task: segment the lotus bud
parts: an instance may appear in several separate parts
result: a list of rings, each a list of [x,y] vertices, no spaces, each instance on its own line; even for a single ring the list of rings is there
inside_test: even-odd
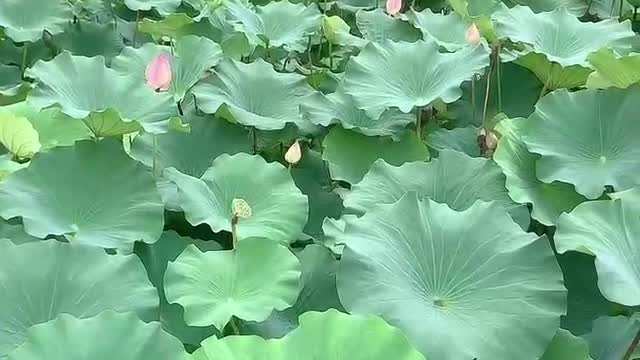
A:
[[[300,145],[298,140],[296,140],[289,148],[285,154],[284,157],[287,162],[292,165],[296,164],[301,160],[302,156],[301,146]]]
[[[475,23],[472,23],[467,30],[465,34],[465,39],[468,45],[476,45],[480,42],[481,36],[479,31]]]
[[[402,0],[387,0],[386,5],[386,12],[390,15],[395,15],[400,12],[400,11],[402,7]]]
[[[156,91],[165,91],[169,89],[172,78],[172,74],[170,60],[170,55],[164,53],[160,53],[150,61],[146,68],[145,75],[147,84]]]
[[[232,201],[232,213],[233,217],[237,218],[241,218],[245,219],[251,217],[252,213],[252,210],[250,206],[244,199],[238,198],[234,198]]]

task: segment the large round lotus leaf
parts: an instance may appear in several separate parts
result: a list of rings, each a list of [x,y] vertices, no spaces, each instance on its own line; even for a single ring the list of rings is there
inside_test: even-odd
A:
[[[493,14],[493,19],[496,31],[499,36],[525,45],[524,53],[533,52],[544,54],[549,61],[555,62],[563,66],[579,65],[588,67],[587,56],[592,53],[606,47],[622,52],[629,51],[632,45],[630,40],[635,34],[631,29],[631,21],[619,23],[617,19],[606,20],[598,22],[582,22],[565,7],[561,7],[553,11],[535,14],[528,6],[516,6],[510,9],[504,8]]]
[[[296,254],[302,266],[302,275],[301,279],[302,289],[295,304],[291,308],[272,313],[270,317],[261,323],[244,323],[241,328],[251,334],[259,335],[265,338],[281,338],[298,326],[298,317],[309,311],[325,311],[329,309],[343,310],[338,297],[336,285],[336,273],[338,265],[338,261],[331,251],[322,245],[312,244],[307,246]]]
[[[172,79],[168,92],[172,94],[177,102],[182,100],[189,89],[206,75],[208,70],[220,62],[222,58],[222,50],[219,45],[207,38],[190,35],[178,38],[175,42],[175,48],[171,57],[171,63]],[[158,54],[171,52],[170,48],[149,43],[139,48],[126,47],[120,55],[113,59],[112,68],[124,75],[132,74],[141,82],[145,82],[145,71],[147,66]]]
[[[149,281],[145,270],[140,261],[133,255],[108,255],[101,249],[79,245],[66,244],[52,240],[17,245],[4,241],[0,241],[0,283],[3,289],[0,299],[0,359],[24,342],[27,329],[36,324],[44,323],[63,313],[83,318],[94,316],[105,310],[134,311],[144,320],[152,320],[157,316],[158,298],[157,291]]]
[[[512,199],[520,204],[531,203],[532,207],[531,216],[541,223],[550,226],[555,225],[561,213],[570,211],[577,205],[587,199],[577,193],[572,185],[560,182],[554,182],[549,184],[541,182],[536,176],[536,162],[540,156],[529,153],[522,139],[523,128],[529,120],[519,118],[503,120],[496,128],[502,135],[493,157],[495,161],[502,169],[506,177],[506,186]]]
[[[596,360],[611,360],[624,359],[628,350],[632,345],[638,333],[640,333],[640,319],[636,316],[630,318],[622,316],[610,317],[603,316],[594,321],[593,328],[593,332],[585,336],[589,344],[590,355]],[[630,359],[635,359],[635,357],[630,357]]]
[[[571,88],[582,87],[587,81],[589,74],[593,72],[593,69],[578,65],[573,65],[564,67],[554,62],[549,61],[545,55],[539,53],[531,52],[515,60],[516,63],[528,69],[535,74],[541,83],[545,84],[547,90],[552,90],[564,88]]]
[[[336,92],[325,95],[320,92],[316,92],[305,99],[301,104],[300,109],[304,117],[314,124],[326,127],[334,123],[339,123],[343,128],[355,131],[368,136],[384,136],[388,135],[397,137],[403,133],[408,124],[415,120],[415,115],[411,113],[407,114],[403,113],[396,109],[390,109],[386,111],[377,119],[368,116],[366,112],[356,107],[351,96],[345,94],[342,88],[338,88]]]
[[[545,183],[560,181],[573,184],[578,192],[591,199],[598,198],[609,184],[617,191],[625,190],[640,184],[640,177],[633,175],[640,172],[640,123],[637,119],[637,105],[640,101],[640,86],[624,90],[613,88],[602,90],[585,90],[572,93],[566,90],[558,90],[541,99],[523,130],[523,139],[530,152],[543,155],[536,163],[536,176]]]
[[[409,23],[397,18],[392,17],[383,12],[382,8],[369,11],[360,10],[356,14],[356,24],[363,38],[370,41],[381,43],[386,40],[395,41],[414,42],[420,39],[420,32]]]
[[[153,244],[159,237],[163,227],[163,205],[158,194],[154,180],[141,164],[127,157],[117,141],[104,140],[99,142],[87,141],[79,142],[73,147],[61,147],[37,154],[29,167],[13,174],[0,185],[0,215],[4,218],[22,217],[26,231],[31,235],[42,238],[48,235],[64,235],[70,242],[110,248],[126,248],[138,240]]]
[[[183,306],[186,324],[193,326],[202,326],[213,325],[221,331],[233,316],[244,320],[261,321],[267,319],[273,310],[283,310],[293,305],[299,295],[301,269],[300,262],[286,247],[270,240],[259,238],[250,238],[237,243],[234,250],[203,252],[193,245],[188,246],[174,261],[168,264],[164,280],[165,293],[169,303],[177,303]]]
[[[383,159],[387,162],[394,165],[400,165],[406,162],[427,160],[429,156],[428,150],[424,143],[411,132],[406,132],[400,136],[399,141],[395,141],[390,137],[370,137],[337,127],[333,127],[323,141],[323,158],[328,162],[332,179],[341,180],[354,184],[360,181],[367,172],[372,164],[378,159]]]
[[[417,27],[422,33],[424,39],[432,38],[441,46],[450,51],[455,51],[468,46],[465,35],[469,26],[459,14],[453,13],[446,15],[433,13],[428,7],[421,12],[418,12],[411,9],[404,14],[413,25]]]
[[[624,17],[625,13],[633,12],[632,2],[637,0],[594,0],[590,2],[589,13],[597,16],[601,19],[615,18],[620,16]],[[619,13],[622,9],[622,14]]]
[[[73,17],[70,5],[67,0],[3,0],[0,4],[0,27],[4,28],[4,32],[15,42],[34,42],[40,39],[45,30],[51,34],[56,34],[64,31],[65,26]]]
[[[589,347],[587,343],[584,339],[575,336],[568,331],[563,329],[559,329],[549,346],[540,360],[591,360],[589,353]]]
[[[19,90],[22,85],[22,72],[18,66],[3,65],[5,64],[0,63],[0,95],[7,96],[14,96],[18,94]]]
[[[54,320],[44,324],[37,325],[28,330],[25,342],[8,356],[8,360],[109,360],[113,359],[126,360],[172,360],[183,359],[186,355],[182,343],[174,337],[163,331],[159,323],[155,322],[147,324],[131,313],[118,313],[110,311],[106,311],[95,317],[84,319],[79,319],[66,314],[62,314]]]
[[[102,24],[86,21],[87,22],[69,23],[65,31],[52,39],[52,43],[70,52],[74,55],[80,55],[90,57],[102,55],[109,61],[113,57],[119,54],[124,47],[123,38],[117,28],[112,23]]]
[[[246,64],[230,59],[225,59],[215,68],[215,74],[208,79],[196,85],[193,90],[198,108],[207,113],[216,113],[242,124],[262,130],[275,130],[284,128],[287,123],[301,123],[302,119],[299,110],[299,105],[305,95],[309,95],[314,91],[308,86],[304,77],[296,74],[277,73],[270,64],[260,59],[250,64]]]
[[[254,9],[250,8],[240,0],[234,0],[225,5],[229,13],[229,18],[238,23],[236,29],[244,33],[248,37],[251,44],[255,46],[268,44],[269,47],[279,47],[284,46],[286,50],[302,52],[307,48],[308,36],[315,34],[320,28],[321,14],[316,6],[306,6],[301,3],[294,4],[286,0],[270,2],[264,6],[259,6]]]
[[[640,54],[635,53],[622,57],[617,57],[615,53],[608,49],[603,49],[588,56],[588,60],[591,65],[596,71],[590,74],[587,80],[587,87],[592,88],[604,88],[611,87],[626,88],[632,85],[640,82]]]
[[[172,13],[180,6],[181,2],[180,0],[124,0],[125,5],[130,9],[136,11],[148,11],[152,9],[156,9],[160,14],[165,15]]]
[[[371,42],[355,57],[351,59],[347,65],[345,75],[345,92],[353,97],[355,104],[376,119],[389,107],[396,107],[407,114],[415,107],[425,106],[439,98],[448,103],[455,101],[462,95],[460,88],[461,83],[482,72],[489,63],[489,52],[484,46],[468,47],[454,53],[442,53],[438,51],[439,46],[432,38],[425,41],[419,41],[412,43],[385,41],[380,44]],[[386,69],[382,73],[379,69]]]
[[[37,132],[42,151],[59,146],[68,146],[73,145],[76,141],[88,139],[92,136],[88,127],[84,123],[76,121],[63,113],[59,108],[50,108],[37,111],[25,102],[21,102],[0,108],[0,114],[4,111],[9,112],[15,116],[26,118]]]
[[[262,237],[279,242],[295,241],[301,234],[308,217],[308,198],[299,191],[286,169],[280,163],[267,163],[261,156],[240,153],[233,155],[223,154],[214,160],[210,168],[199,178],[183,174],[172,168],[164,170],[164,176],[178,186],[180,203],[187,219],[192,225],[207,224],[216,232],[232,230],[233,200],[244,200],[250,209],[248,216],[238,219],[237,234],[239,240],[250,237]]]
[[[429,131],[426,138],[427,145],[436,152],[448,149],[464,153],[472,157],[480,157],[481,155],[478,143],[479,129],[473,126],[469,126],[465,127],[459,127],[449,130],[442,128],[438,128],[432,131]],[[437,158],[437,154],[433,154],[432,150],[432,156]]]
[[[172,97],[165,93],[158,93],[134,76],[123,76],[105,66],[105,59],[101,56],[90,58],[74,56],[65,51],[49,62],[38,61],[32,68],[27,69],[26,75],[37,80],[35,88],[29,95],[28,103],[38,109],[58,104],[64,113],[76,119],[82,119],[95,115],[104,119],[91,121],[89,125],[97,136],[118,135],[131,131],[122,132],[102,127],[100,121],[124,122],[129,125],[133,122],[139,123],[146,131],[154,133],[165,132],[169,119],[177,115],[177,110]]]
[[[201,117],[190,114],[186,117],[190,127],[190,133],[174,131],[159,135],[145,134],[140,135],[135,138],[131,147],[131,156],[151,168],[154,166],[154,137],[156,142],[155,151],[156,173],[160,174],[164,168],[173,167],[185,174],[200,178],[209,167],[214,159],[225,153],[232,155],[241,152],[249,152],[251,148],[248,134],[242,127],[219,118],[215,118],[211,116]]]
[[[281,339],[268,341],[256,336],[232,336],[221,339],[211,338],[204,341],[201,348],[192,355],[191,360],[260,360],[264,359],[279,360],[310,359],[337,360],[424,360],[423,355],[416,351],[401,332],[376,316],[349,315],[333,310],[322,312],[308,312],[300,316],[300,326]]]
[[[214,241],[209,241],[197,240],[186,237],[182,237],[173,231],[168,231],[163,233],[159,240],[153,244],[138,243],[135,248],[135,252],[140,258],[145,266],[150,280],[158,289],[160,297],[160,319],[163,329],[180,339],[184,344],[196,345],[206,338],[215,334],[216,332],[215,328],[211,326],[207,327],[196,327],[188,326],[184,320],[184,312],[182,307],[177,304],[169,304],[166,299],[164,291],[163,279],[168,263],[175,260],[182,252],[186,247],[192,244],[202,251],[207,251],[222,250],[221,245]]]
[[[562,284],[562,274],[547,238],[525,232],[512,221],[504,210],[492,203],[477,202],[465,211],[455,211],[445,204],[439,204],[427,199],[420,201],[415,193],[410,193],[394,204],[378,207],[358,219],[347,222],[344,233],[339,240],[346,244],[338,271],[338,292],[342,303],[349,312],[377,314],[401,329],[428,359],[452,360],[456,359],[535,360],[541,357],[559,326],[560,317],[566,310],[566,290]]]
[[[557,227],[557,231],[554,238],[558,252],[577,251],[597,256],[595,262],[598,277],[598,285],[603,295],[608,299],[619,304],[631,306],[640,305],[640,245],[637,240],[640,235],[640,216],[632,198],[627,199],[623,194],[619,199],[612,201],[608,200],[587,202],[576,207],[571,213],[561,215]]]
[[[17,116],[4,108],[0,107],[0,144],[16,157],[21,159],[34,157],[32,156],[39,151],[41,147],[38,134],[31,124],[25,117]]]
[[[24,230],[23,226],[19,223],[15,221],[6,221],[0,218],[0,239],[7,239],[11,241],[15,244],[20,244],[28,242],[36,241],[40,241],[41,239],[33,237],[27,234]]]
[[[529,215],[527,208],[514,202],[509,196],[505,187],[505,178],[499,166],[490,160],[483,158],[472,158],[458,151],[442,150],[437,159],[427,162],[412,162],[397,166],[390,165],[379,159],[360,182],[352,186],[352,190],[344,194],[344,205],[348,212],[359,214],[365,213],[377,205],[395,203],[408,192],[416,192],[420,198],[427,197],[436,202],[446,204],[454,210],[461,211],[468,209],[477,201],[495,201],[497,206],[508,212],[514,220],[524,228],[528,229]]]

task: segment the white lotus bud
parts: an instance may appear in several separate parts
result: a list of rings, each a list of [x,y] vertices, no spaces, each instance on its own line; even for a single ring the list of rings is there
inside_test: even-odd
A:
[[[244,199],[238,198],[234,198],[232,201],[232,215],[237,218],[243,218],[245,219],[251,217],[252,213],[252,210],[250,206]]]
[[[465,39],[468,45],[476,45],[480,42],[481,36],[479,31],[475,23],[472,23],[467,30],[465,34]]]
[[[301,147],[298,140],[296,140],[289,148],[286,153],[285,152],[284,158],[288,163],[293,165],[298,163],[301,160],[302,156],[302,152]]]

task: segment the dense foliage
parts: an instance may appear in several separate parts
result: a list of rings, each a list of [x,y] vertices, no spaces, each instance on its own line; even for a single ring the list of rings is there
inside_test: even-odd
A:
[[[345,0],[330,1],[206,0],[0,0],[0,360],[473,360],[640,360],[640,247],[640,48],[638,0]]]

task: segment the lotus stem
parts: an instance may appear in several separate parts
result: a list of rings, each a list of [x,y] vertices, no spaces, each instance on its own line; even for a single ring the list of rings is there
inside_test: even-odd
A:
[[[495,52],[495,59],[497,88],[497,92],[498,112],[501,113],[502,111],[502,101],[501,78],[501,61],[500,57],[501,49],[501,45],[502,44],[498,43]]]
[[[256,130],[254,127],[250,127],[250,133],[252,145],[252,153],[253,155],[257,154],[257,139]]]
[[[486,125],[487,119],[486,120],[489,99],[490,93],[490,87],[493,64],[490,64],[490,66],[486,74],[486,87],[484,101],[483,105],[482,124],[483,129]]]
[[[422,119],[421,120],[422,114],[422,107],[416,107],[416,134],[419,140],[421,140],[422,128],[422,123],[421,125]]]
[[[140,13],[139,9],[136,13],[136,23],[134,32],[133,43],[133,47],[135,48],[136,46],[139,29]]]
[[[329,65],[330,71],[333,71],[333,63],[334,65],[333,58],[333,53],[332,55],[333,48],[332,44],[329,40],[328,42],[329,60]]]
[[[635,22],[637,17],[638,11],[638,7],[634,7],[633,17],[633,21]]]
[[[474,125],[477,119],[476,102],[476,77],[474,74],[471,81],[471,92],[472,112],[473,121]]]
[[[152,158],[152,173],[154,177],[157,177],[157,147],[158,149],[157,135],[153,133],[153,139]]]
[[[235,214],[232,215],[231,223],[232,243],[232,249],[236,249],[238,240],[237,235],[237,230],[238,216]],[[236,330],[236,334],[240,334],[237,332]]]
[[[21,69],[23,76],[27,66],[28,48],[28,44],[29,43],[25,42],[23,44],[23,51],[22,56]]]
[[[623,4],[625,0],[620,0],[619,13],[619,19],[621,19],[623,14]]]
[[[180,116],[184,116],[184,115],[181,102],[183,101],[179,100],[176,103],[177,109]]]
[[[621,360],[629,360],[640,342],[640,329],[636,334]]]

